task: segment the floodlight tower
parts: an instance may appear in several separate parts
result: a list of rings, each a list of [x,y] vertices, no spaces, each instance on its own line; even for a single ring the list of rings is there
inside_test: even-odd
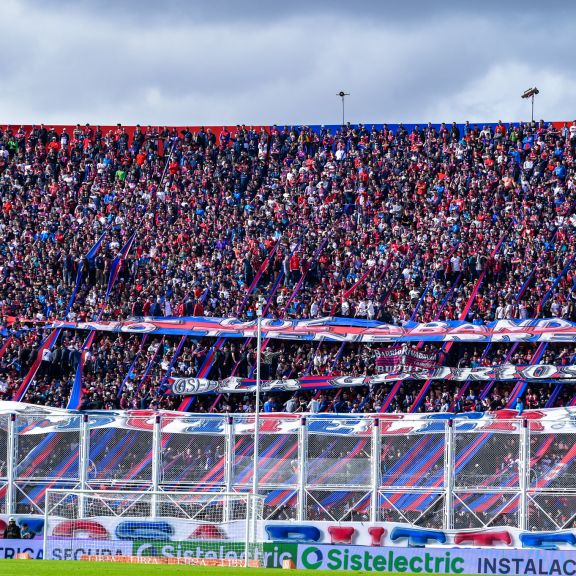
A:
[[[539,91],[537,87],[527,89],[521,96],[522,99],[526,99],[530,98],[531,100],[531,121],[533,124],[534,120],[534,99],[537,94],[539,94]]]
[[[345,124],[345,97],[351,94],[347,93],[343,92],[345,91],[341,91],[335,95],[341,98],[342,108],[342,126],[346,125]]]

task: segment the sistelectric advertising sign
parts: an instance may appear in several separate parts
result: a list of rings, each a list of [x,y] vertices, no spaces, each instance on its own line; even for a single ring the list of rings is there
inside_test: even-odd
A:
[[[182,541],[159,542],[155,541],[133,541],[132,555],[140,557],[145,556],[152,556],[172,558],[179,557],[185,558],[214,559],[244,559],[244,543],[238,543],[222,541],[206,541],[202,542]],[[262,561],[262,565],[269,568],[281,568],[283,560],[287,559],[296,560],[297,544],[268,542],[263,544],[263,553],[262,558],[259,550],[255,550],[256,557],[251,559]]]
[[[82,555],[113,556],[131,556],[181,557],[215,559],[239,559],[244,558],[243,549],[245,543],[238,543],[222,541],[208,541],[202,542],[180,541],[163,542],[153,541],[102,540],[80,539],[73,542],[69,540],[49,539],[48,545],[47,559],[56,560],[79,560]],[[268,542],[263,544],[263,554],[256,550],[257,558],[262,561],[263,566],[270,568],[281,568],[284,559],[290,559],[296,562],[297,552],[297,543],[278,543]],[[32,559],[41,560],[45,557],[42,538],[31,540],[0,540],[0,559],[14,559],[20,553],[28,553]]]
[[[470,549],[456,548],[450,549],[373,547],[353,546],[307,545],[298,545],[296,564],[298,568],[313,570],[360,570],[377,572],[429,574],[457,574],[531,576],[576,576],[576,552],[566,550],[557,551],[510,549]]]

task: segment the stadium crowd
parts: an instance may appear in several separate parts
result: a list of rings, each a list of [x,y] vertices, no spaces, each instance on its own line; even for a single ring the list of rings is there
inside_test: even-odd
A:
[[[10,317],[31,320],[122,319],[145,316],[233,316],[252,320],[260,306],[268,317],[289,318],[339,316],[374,319],[395,323],[453,318],[479,322],[508,318],[557,317],[576,319],[574,266],[576,121],[559,128],[544,123],[486,126],[433,125],[398,129],[346,126],[334,133],[305,127],[260,129],[243,126],[218,131],[136,127],[133,135],[119,124],[113,131],[87,125],[68,130],[37,126],[30,131],[13,127],[0,128],[0,300],[5,324]],[[22,400],[65,407],[84,348],[82,408],[180,407],[181,398],[163,395],[166,374],[196,376],[215,342],[188,338],[175,359],[179,339],[99,334],[87,345],[82,334],[63,330],[51,351],[45,349],[37,375]],[[263,378],[309,375],[374,374],[376,347],[270,341],[263,351]],[[418,406],[412,406],[422,383],[405,381],[385,410],[487,410],[507,406],[513,383],[465,386],[460,394],[455,383],[433,383]],[[380,411],[392,386],[381,386],[322,393],[276,394],[266,400],[265,410],[362,412]],[[461,346],[438,352],[440,362],[450,366],[572,362],[570,348],[552,344],[537,359],[531,346]],[[18,322],[10,327],[18,333],[1,341],[0,374],[4,399],[12,399],[35,361],[45,331],[18,332]],[[205,377],[251,376],[255,361],[255,344],[235,340],[214,351],[213,365]],[[522,395],[523,407],[560,405],[572,402],[571,386],[537,385]],[[186,408],[197,411],[251,411],[253,398],[237,396],[198,397]],[[113,263],[124,246],[126,250],[116,278]]]

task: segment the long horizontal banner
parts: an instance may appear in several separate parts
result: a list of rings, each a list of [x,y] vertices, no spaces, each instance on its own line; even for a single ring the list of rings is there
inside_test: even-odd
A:
[[[108,410],[83,412],[8,401],[0,401],[0,419],[15,413],[20,436],[47,435],[56,433],[81,431],[82,415],[87,413],[89,430],[131,430],[151,432],[159,424],[164,434],[191,434],[205,436],[224,436],[230,418],[236,434],[252,434],[254,430],[254,418],[247,414],[189,414],[172,411],[138,410]],[[483,412],[392,414],[339,414],[327,413],[306,415],[306,423],[310,432],[340,436],[370,436],[375,418],[379,420],[382,431],[389,435],[422,434],[444,432],[448,421],[453,419],[456,430],[483,432],[505,431],[515,433],[522,419],[529,420],[531,432],[575,433],[576,429],[576,407],[536,410],[526,410],[520,415],[517,410],[505,409],[493,412]],[[303,413],[265,413],[261,415],[261,430],[267,433],[296,435],[300,429]],[[37,455],[38,450],[31,450],[26,457],[32,462]],[[156,422],[160,415],[160,423]]]
[[[461,342],[576,342],[576,322],[556,318],[527,320],[500,320],[481,325],[460,321],[418,323],[408,322],[402,327],[372,320],[327,317],[318,319],[288,320],[263,319],[261,323],[264,338],[292,340],[315,340],[345,342],[444,342],[448,341]],[[144,318],[137,321],[105,321],[83,322],[54,321],[42,324],[43,328],[130,333],[228,338],[251,338],[257,336],[257,321],[245,322],[235,318],[172,317],[168,318]]]
[[[372,385],[402,380],[490,381],[523,380],[530,381],[576,379],[576,365],[557,366],[551,365],[508,365],[474,368],[439,367],[432,370],[413,370],[383,373],[372,376],[342,376],[338,377],[322,376],[303,377],[299,379],[267,380],[261,382],[261,391],[293,391],[311,389],[323,389]],[[178,395],[190,395],[210,393],[243,393],[255,391],[256,380],[234,377],[219,381],[199,378],[181,378],[173,377],[168,379],[169,387],[164,393]]]

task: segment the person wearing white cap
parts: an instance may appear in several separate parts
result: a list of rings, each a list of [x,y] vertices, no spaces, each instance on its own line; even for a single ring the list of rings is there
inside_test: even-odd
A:
[[[10,517],[7,525],[4,531],[4,539],[21,539],[21,531],[20,527],[16,524],[16,520],[14,517]]]

